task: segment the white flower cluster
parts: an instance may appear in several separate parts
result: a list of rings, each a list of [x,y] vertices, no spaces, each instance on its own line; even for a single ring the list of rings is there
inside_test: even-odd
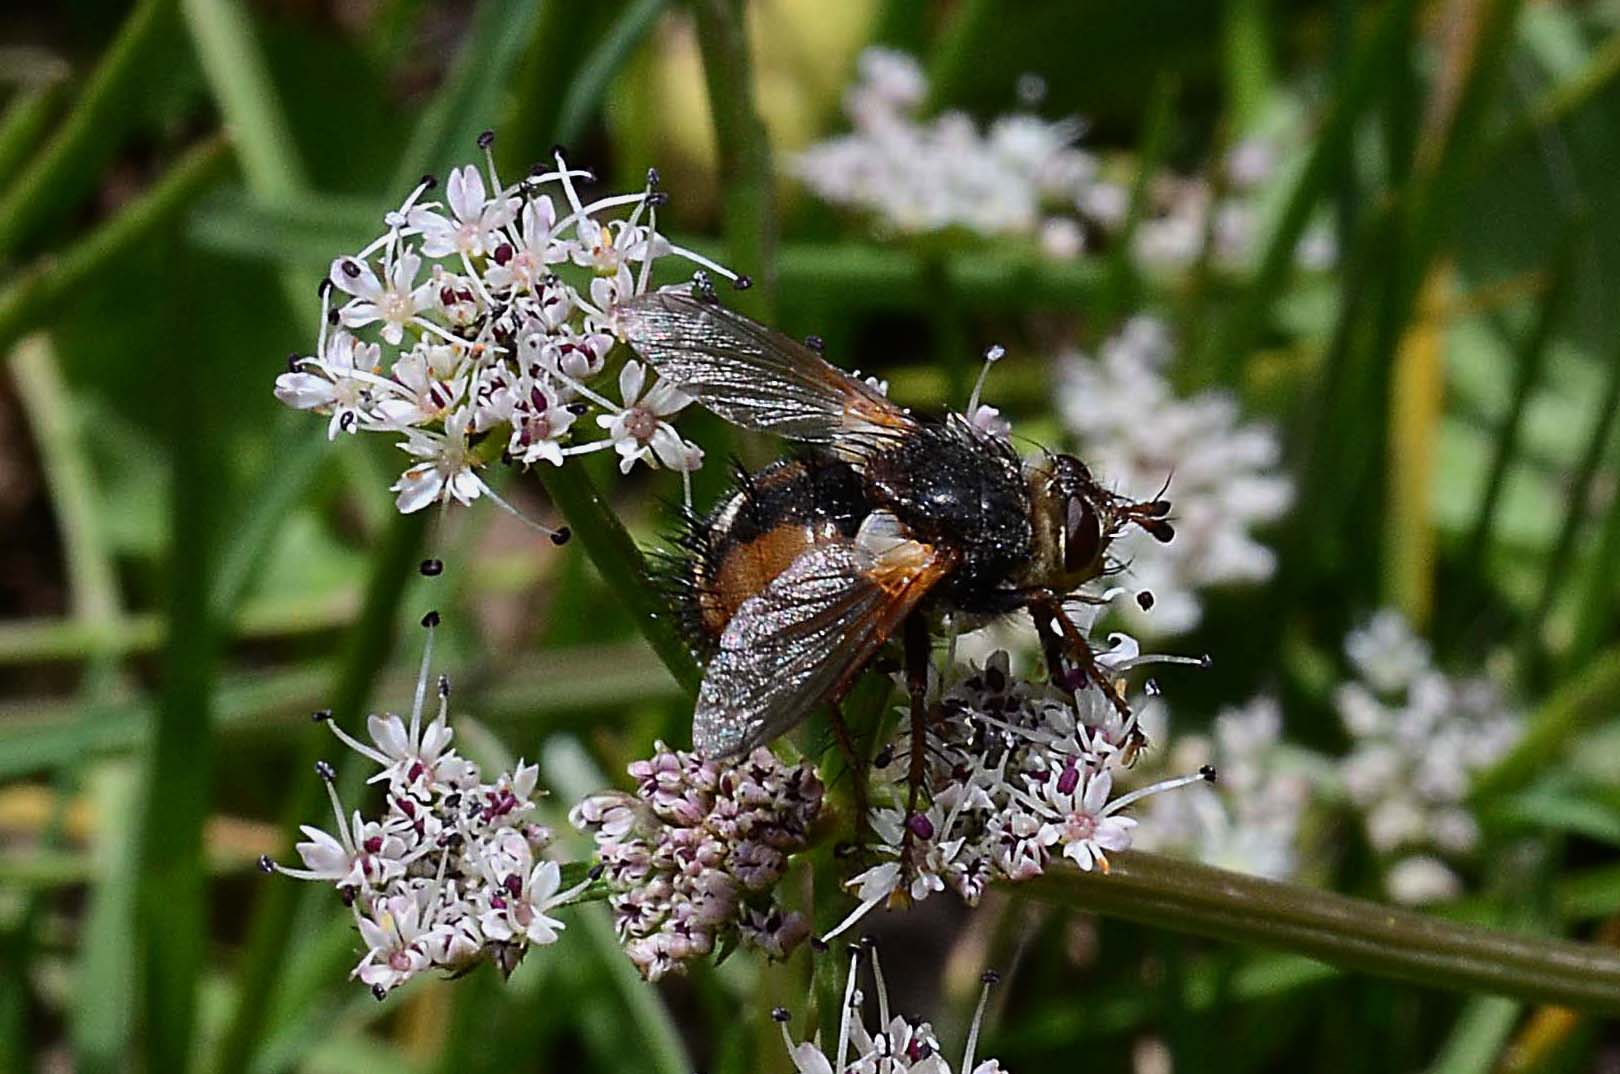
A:
[[[1369,843],[1387,860],[1386,889],[1397,901],[1422,904],[1459,894],[1462,884],[1452,867],[1476,848],[1480,830],[1465,801],[1474,775],[1502,758],[1521,736],[1522,715],[1510,708],[1498,686],[1486,678],[1455,679],[1433,667],[1428,648],[1397,612],[1385,609],[1346,639],[1346,652],[1359,678],[1341,686],[1335,696],[1336,709],[1354,744],[1340,769],[1349,800],[1361,811]]]
[[[931,1024],[891,1012],[886,987],[875,945],[869,945],[878,1009],[877,1032],[868,1030],[863,1013],[866,998],[856,984],[862,952],[858,947],[852,953],[839,1022],[836,1050],[829,1053],[821,1042],[807,1041],[795,1044],[786,1025],[792,1016],[785,1008],[776,1008],[771,1014],[780,1026],[784,1042],[797,1074],[953,1074],[953,1069],[942,1053]],[[1007,1074],[997,1059],[988,1059],[975,1065],[975,1055],[990,988],[999,979],[992,970],[981,976],[983,987],[969,1030],[964,1057],[957,1070],[962,1074]]]
[[[876,225],[887,232],[911,235],[960,230],[986,237],[1022,236],[1037,240],[1050,255],[1070,259],[1080,254],[1084,236],[1075,212],[1079,197],[1090,183],[1096,167],[1090,155],[1072,146],[1082,129],[1076,121],[1050,122],[1028,113],[1000,117],[984,133],[964,113],[948,112],[926,123],[916,115],[929,89],[924,74],[912,56],[886,49],[870,48],[858,60],[858,81],[846,94],[845,109],[855,131],[805,149],[791,165],[794,174],[824,201],[871,215]]]
[[[1153,593],[1152,611],[1126,606],[1131,629],[1160,636],[1181,633],[1197,627],[1203,613],[1197,592],[1208,587],[1262,581],[1275,571],[1275,554],[1251,536],[1250,529],[1277,520],[1291,505],[1292,485],[1279,469],[1280,446],[1274,431],[1266,425],[1242,422],[1234,398],[1215,390],[1178,398],[1165,370],[1173,350],[1168,328],[1159,320],[1139,315],[1103,344],[1095,359],[1076,353],[1063,357],[1058,402],[1061,416],[1087,462],[1126,495],[1151,499],[1171,481],[1176,539],[1163,545],[1134,528],[1117,539],[1112,553],[1129,566],[1131,587]]]
[[[690,401],[668,383],[649,384],[646,369],[631,359],[618,375],[618,402],[599,390],[616,338],[615,307],[648,288],[653,264],[675,254],[745,286],[747,281],[695,254],[673,246],[656,231],[656,172],[643,191],[582,202],[578,188],[591,174],[567,167],[559,152],[553,169],[537,168],[517,184],[501,184],[485,136],[487,178],[472,164],[450,172],[443,202],[424,200],[435,184],[429,176],[385,220],[386,232],[357,253],[336,258],[322,287],[323,319],[315,355],[294,358],[275,384],[276,396],[290,406],[329,415],[328,436],[368,430],[401,437],[400,447],[415,460],[393,486],[399,511],[412,512],[433,504],[495,496],[478,471],[494,460],[562,465],[567,456],[612,449],[626,473],[639,461],[688,473],[701,465],[702,451],[679,436],[669,420]]]
[[[1168,268],[1184,268],[1204,258],[1207,246],[1210,263],[1224,269],[1250,268],[1259,253],[1263,218],[1261,202],[1266,186],[1277,176],[1279,159],[1292,147],[1272,137],[1254,136],[1231,148],[1222,164],[1218,183],[1203,177],[1164,173],[1153,176],[1146,185],[1146,205],[1132,235],[1132,254],[1145,265]],[[1131,194],[1126,183],[1099,179],[1082,195],[1081,206],[1086,220],[1105,233],[1117,236],[1126,226]],[[1337,244],[1333,231],[1323,222],[1310,225],[1295,248],[1295,262],[1303,268],[1320,271],[1331,268],[1337,260]]]
[[[345,813],[335,787],[336,771],[323,761],[317,768],[332,802],[337,834],[302,825],[306,840],[295,847],[305,867],[289,868],[262,857],[261,868],[295,878],[333,884],[352,911],[366,951],[353,973],[380,998],[426,969],[459,972],[486,958],[508,975],[531,947],[553,943],[563,925],[551,912],[578,895],[585,885],[562,890],[560,866],[542,858],[553,833],[533,820],[538,768],[521,763],[492,782],[483,781],[477,765],[450,749],[453,733],[447,722],[449,683],[442,675],[438,681],[439,712],[423,724],[432,646],[429,636],[409,722],[395,714],[371,715],[368,720],[369,744],[354,738],[331,721],[329,711],[317,714],[342,742],[380,769],[369,780],[384,785],[387,807],[380,819]]]
[[[1085,870],[1108,870],[1108,853],[1130,848],[1135,820],[1122,814],[1125,808],[1154,793],[1214,778],[1213,768],[1115,796],[1115,771],[1130,764],[1142,740],[1134,714],[1110,701],[1122,684],[1115,678],[1142,664],[1181,659],[1142,655],[1133,639],[1118,634],[1096,661],[1110,681],[1107,695],[1094,684],[1071,690],[1010,675],[1008,653],[999,651],[944,692],[939,704],[940,718],[930,726],[923,780],[914,812],[909,777],[911,742],[905,733],[883,757],[874,793],[886,802],[871,811],[876,840],[869,849],[882,860],[848,882],[861,904],[828,938],[851,926],[879,903],[906,904],[948,887],[973,906],[993,879],[1024,880],[1041,874],[1056,855]]]
[[[636,793],[606,792],[587,798],[571,811],[571,822],[594,835],[619,933],[629,956],[646,979],[653,980],[717,949],[717,941],[734,937],[774,958],[784,958],[810,934],[809,920],[776,904],[772,892],[787,870],[790,855],[806,846],[808,832],[820,813],[824,789],[810,765],[786,766],[764,747],[733,764],[706,761],[689,752],[671,750],[659,742],[652,757],[629,765],[629,773],[637,784]]]
[[[1280,748],[1281,709],[1272,698],[1259,698],[1241,707],[1222,711],[1216,718],[1210,735],[1185,734],[1169,738],[1160,700],[1152,699],[1139,711],[1152,741],[1173,741],[1161,765],[1143,766],[1142,777],[1212,765],[1220,771],[1220,786],[1189,788],[1181,794],[1155,797],[1146,808],[1138,847],[1177,854],[1223,868],[1279,880],[1292,879],[1298,872],[1301,825],[1314,790],[1311,777]]]

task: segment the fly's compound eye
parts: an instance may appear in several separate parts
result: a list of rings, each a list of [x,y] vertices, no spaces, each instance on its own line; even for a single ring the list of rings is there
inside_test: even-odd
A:
[[[1102,540],[1100,521],[1090,503],[1082,496],[1073,496],[1068,501],[1065,524],[1064,565],[1066,573],[1077,573],[1082,572],[1093,565],[1101,552]]]

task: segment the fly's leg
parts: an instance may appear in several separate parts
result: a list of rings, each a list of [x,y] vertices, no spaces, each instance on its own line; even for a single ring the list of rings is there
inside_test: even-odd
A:
[[[910,699],[910,745],[907,808],[901,847],[901,858],[903,873],[909,882],[911,845],[915,837],[927,839],[933,835],[928,819],[918,812],[919,797],[926,775],[926,746],[928,715],[927,692],[931,645],[926,621],[915,612],[906,619],[903,630],[903,643],[907,686]]]
[[[1061,597],[1049,593],[1030,601],[1029,610],[1037,631],[1052,681],[1072,692],[1077,692],[1089,683],[1101,691],[1129,731],[1132,758],[1147,743],[1134,723],[1134,716],[1126,700],[1097,663],[1094,652],[1088,640],[1063,611]],[[1064,664],[1065,658],[1072,662],[1079,681],[1074,681]]]
[[[869,767],[867,761],[856,748],[851,731],[844,717],[839,702],[833,702],[829,707],[829,722],[838,747],[844,758],[851,774],[851,789],[856,814],[854,827],[855,843],[856,847],[864,847],[869,841]]]

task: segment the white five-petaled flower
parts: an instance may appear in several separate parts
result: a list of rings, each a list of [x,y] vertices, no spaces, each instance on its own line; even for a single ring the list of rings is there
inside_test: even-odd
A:
[[[452,253],[483,257],[494,249],[499,230],[512,222],[517,213],[518,201],[499,192],[492,198],[487,195],[483,178],[476,166],[468,165],[450,172],[446,186],[446,196],[452,216],[448,217],[427,205],[413,209],[407,217],[410,226],[419,230],[423,239],[422,252],[429,257],[441,257]]]
[[[299,361],[296,368],[277,377],[275,392],[278,399],[289,406],[331,414],[328,429],[329,439],[335,439],[340,430],[354,433],[377,422],[396,387],[379,375],[380,347],[361,342],[347,331],[337,330],[328,335],[323,352],[318,358],[306,358]]]
[[[1113,780],[1110,770],[1083,773],[1070,766],[1039,787],[1029,801],[1046,819],[1037,836],[1045,846],[1060,844],[1064,855],[1086,872],[1098,866],[1106,873],[1108,867],[1106,853],[1128,849],[1131,842],[1130,830],[1137,824],[1133,818],[1110,815],[1108,808]]]
[[[623,407],[617,414],[597,416],[599,425],[606,430],[620,459],[620,471],[628,473],[637,461],[655,462],[674,470],[689,470],[694,468],[693,446],[682,440],[667,419],[690,404],[691,399],[666,380],[660,380],[643,394],[647,372],[640,362],[631,360],[621,370],[619,381]]]
[[[436,502],[470,503],[486,491],[486,486],[474,471],[475,463],[468,440],[468,426],[474,416],[466,411],[456,411],[446,421],[443,433],[433,433],[414,428],[406,429],[407,439],[400,446],[406,452],[422,460],[405,471],[390,490],[397,493],[396,504],[401,513],[412,513]]]
[[[385,992],[401,984],[431,964],[429,948],[436,938],[434,925],[424,920],[424,909],[417,899],[407,894],[377,901],[370,915],[356,910],[356,922],[368,952],[352,973],[374,989]]]
[[[479,921],[484,937],[503,943],[518,941],[541,945],[555,942],[565,925],[548,913],[576,892],[560,892],[561,874],[558,864],[551,861],[534,862],[527,842],[514,835],[507,843],[515,842],[517,849],[512,854],[511,871],[500,870],[486,865],[485,872],[489,882],[482,900]]]
[[[339,257],[333,261],[329,277],[336,288],[355,298],[340,309],[341,322],[346,328],[359,328],[381,321],[381,338],[395,347],[403,340],[404,328],[431,299],[432,280],[416,285],[415,281],[422,264],[421,258],[413,253],[404,253],[396,259],[386,273],[386,282],[380,280],[368,261],[354,257]]]

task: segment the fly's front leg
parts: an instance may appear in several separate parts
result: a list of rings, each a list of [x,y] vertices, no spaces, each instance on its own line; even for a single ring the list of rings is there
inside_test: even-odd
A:
[[[1063,688],[1076,692],[1089,682],[1100,689],[1122,719],[1129,721],[1132,716],[1129,706],[1097,663],[1090,643],[1063,611],[1062,598],[1049,591],[1031,600],[1028,607],[1039,636],[1052,680]],[[1064,663],[1065,656],[1072,662],[1079,677],[1079,682],[1072,682]]]
[[[909,855],[914,835],[927,839],[933,834],[928,830],[929,822],[918,811],[919,796],[926,776],[926,742],[928,717],[927,692],[931,645],[926,620],[915,612],[906,619],[903,629],[903,643],[907,684],[910,701],[910,719],[911,729],[908,780],[908,800],[901,851],[903,871],[909,872]]]

